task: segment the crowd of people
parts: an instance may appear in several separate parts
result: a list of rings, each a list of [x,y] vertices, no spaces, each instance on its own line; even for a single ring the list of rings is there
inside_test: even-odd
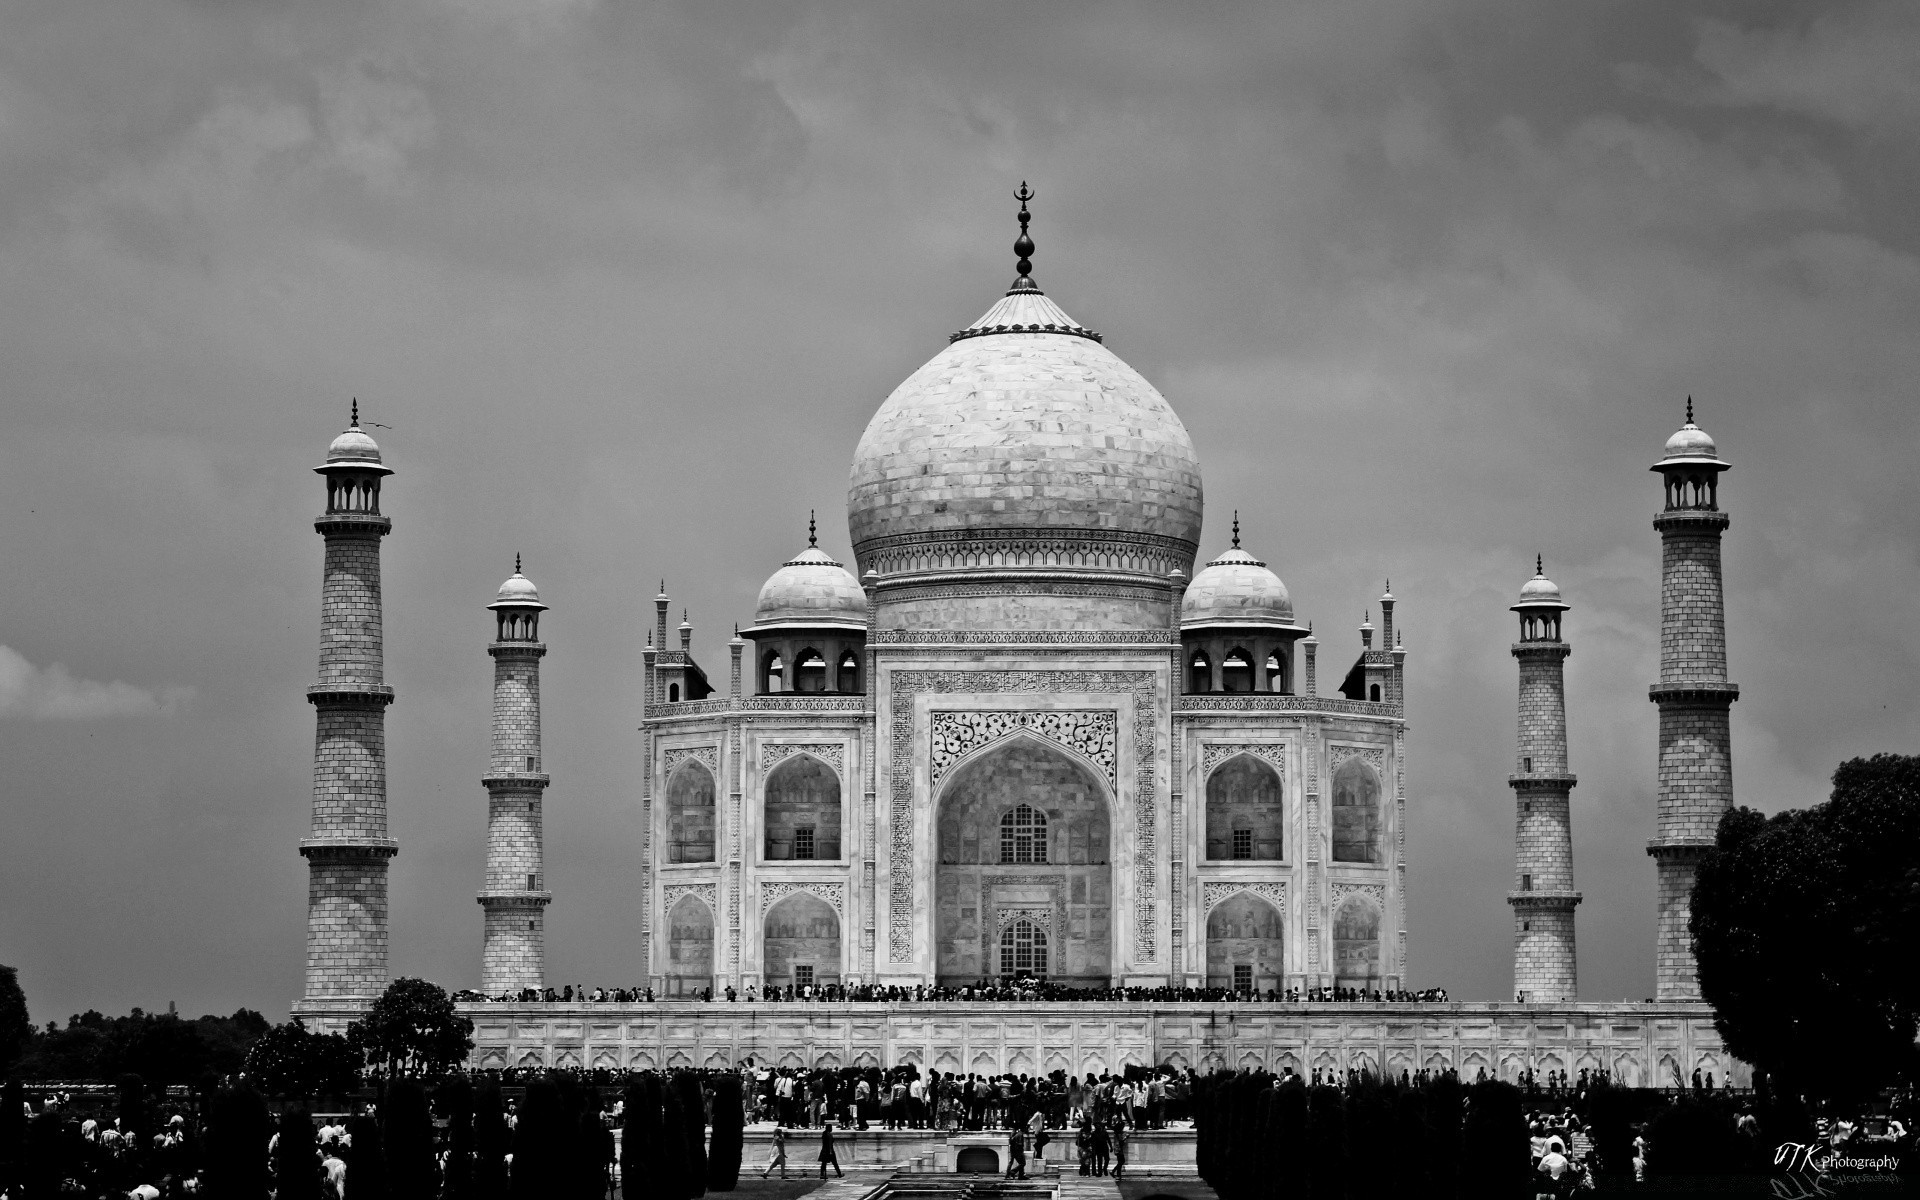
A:
[[[935,1070],[924,1073],[911,1064],[882,1072],[852,1068],[836,1070],[756,1067],[750,1058],[744,1062],[746,1121],[795,1128],[823,1127],[830,1122],[861,1131],[869,1128],[971,1131],[1025,1127],[1037,1118],[1046,1129],[1068,1129],[1089,1120],[1104,1125],[1117,1122],[1133,1129],[1163,1129],[1188,1117],[1193,1073],[1168,1067],[1123,1077],[1104,1072],[1083,1077],[1058,1070],[1046,1076],[965,1074]]]
[[[464,1003],[652,1003],[658,1001],[818,1003],[981,1002],[1046,1002],[1365,1003],[1449,1003],[1446,988],[1415,990],[1333,986],[1259,990],[1218,987],[1079,987],[1034,977],[1009,977],[996,980],[983,978],[971,985],[848,985],[839,983],[770,985],[763,990],[751,984],[743,991],[727,985],[717,995],[711,985],[680,996],[657,995],[651,987],[613,988],[566,985],[560,988],[525,989],[493,996],[470,990],[453,993],[452,1000]]]

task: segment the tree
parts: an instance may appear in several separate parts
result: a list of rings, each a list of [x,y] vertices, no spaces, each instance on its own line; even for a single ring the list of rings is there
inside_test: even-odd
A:
[[[280,1122],[280,1136],[274,1150],[275,1200],[320,1200],[322,1193],[322,1177],[319,1167],[317,1137],[312,1117],[306,1109],[296,1106],[283,1113]]]
[[[387,1075],[439,1075],[462,1063],[472,1050],[473,1021],[459,1015],[445,990],[423,979],[405,978],[395,980],[371,1006],[364,1018],[349,1025],[347,1040],[364,1055],[368,1064],[381,1066]]]
[[[1716,1026],[1731,1053],[1782,1081],[1788,1091],[1835,1099],[1855,1099],[1913,1074],[1917,1065],[1914,1042],[1920,1001],[1905,975],[1920,945],[1920,757],[1879,755],[1840,764],[1827,803],[1770,817],[1742,807],[1728,812],[1698,870],[1692,898],[1691,928],[1702,994],[1715,1010]]]
[[[730,1192],[736,1189],[743,1158],[744,1108],[741,1079],[738,1075],[729,1073],[716,1077],[713,1082],[713,1112],[710,1155],[708,1163],[707,1190],[715,1192]]]
[[[471,1082],[464,1077],[456,1077],[441,1089],[436,1101],[448,1120],[448,1144],[443,1195],[445,1200],[474,1200],[474,1122],[475,1094]]]
[[[25,1052],[33,1033],[24,992],[18,981],[17,968],[0,965],[0,1076],[6,1075],[20,1059]]]
[[[258,1093],[248,1089],[223,1090],[215,1097],[208,1129],[206,1185],[210,1200],[266,1200],[271,1178],[268,1159],[268,1143],[273,1133],[266,1105]]]
[[[506,1200],[508,1193],[508,1170],[506,1158],[511,1148],[511,1133],[506,1121],[502,1094],[497,1084],[489,1082],[479,1091],[475,1101],[474,1124],[474,1195],[477,1200]]]
[[[683,1132],[686,1142],[686,1165],[683,1196],[688,1200],[702,1196],[706,1189],[707,1162],[706,1145],[706,1108],[700,1078],[692,1072],[683,1070],[675,1073],[672,1084],[680,1105]]]
[[[348,1194],[356,1200],[387,1200],[392,1195],[381,1127],[376,1117],[362,1115],[350,1119],[348,1132],[347,1185]]]
[[[1528,1129],[1518,1088],[1506,1083],[1490,1080],[1474,1084],[1468,1091],[1468,1108],[1462,1132],[1461,1190],[1468,1195],[1513,1200],[1531,1193],[1532,1177]]]
[[[425,1092],[419,1083],[410,1078],[394,1081],[379,1109],[390,1184],[393,1195],[404,1197],[431,1197],[438,1194],[439,1184],[434,1150],[432,1121]]]
[[[298,1017],[289,1022],[272,1027],[249,1048],[242,1069],[249,1080],[271,1096],[303,1099],[325,1095],[343,1095],[358,1086],[361,1057],[341,1034],[321,1034],[309,1031]]]
[[[566,1140],[560,1094],[554,1082],[542,1079],[530,1083],[525,1090],[514,1129],[512,1145],[511,1195],[514,1200],[540,1200],[560,1194],[559,1182]]]

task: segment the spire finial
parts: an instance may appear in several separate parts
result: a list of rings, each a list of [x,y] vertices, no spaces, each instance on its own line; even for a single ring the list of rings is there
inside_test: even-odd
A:
[[[1691,396],[1689,395],[1686,402],[1686,423],[1691,426],[1694,422],[1693,405]]]
[[[1239,523],[1237,510],[1234,510],[1232,528],[1232,547],[1237,550],[1240,546]]]
[[[1544,577],[1543,556],[1537,553],[1536,558],[1536,574]]]
[[[351,406],[350,428],[359,428],[357,404],[357,397],[352,399]]]
[[[816,515],[815,510],[810,509],[809,518],[809,548],[817,546],[816,523]]]
[[[1009,291],[1039,291],[1031,276],[1032,267],[1031,258],[1035,248],[1028,231],[1030,215],[1026,204],[1036,196],[1024,179],[1014,195],[1021,205],[1017,216],[1020,226],[1020,234],[1014,246],[1017,257],[1016,267],[1018,275]]]
[[[515,569],[515,574],[517,575],[522,574],[522,567],[521,556],[519,552],[516,552]]]

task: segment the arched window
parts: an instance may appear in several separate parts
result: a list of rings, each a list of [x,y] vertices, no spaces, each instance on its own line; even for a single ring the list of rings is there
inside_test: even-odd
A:
[[[677,682],[669,685],[668,701],[672,702],[677,702],[680,698],[680,686]]]
[[[1001,819],[1001,847],[1000,862],[1005,863],[1047,863],[1047,820],[1044,814],[1028,805],[1022,804],[1008,811]]]
[[[837,668],[837,687],[839,692],[852,694],[860,692],[859,677],[859,657],[850,649],[843,654]]]
[[[690,760],[680,765],[669,778],[667,790],[669,831],[668,862],[714,862],[715,824],[715,786],[713,776],[702,763]]]
[[[794,673],[795,677],[794,691],[802,693],[822,693],[826,691],[826,663],[817,651],[809,649],[796,654]]]
[[[1204,651],[1197,651],[1190,663],[1190,675],[1189,692],[1195,694],[1205,694],[1211,689],[1211,663]]]
[[[765,857],[770,860],[804,859],[838,859],[841,854],[842,805],[840,780],[827,764],[809,754],[796,754],[779,763],[767,777],[764,788],[763,825],[765,832]]]
[[[785,665],[778,652],[768,655],[764,669],[765,689],[766,694],[780,693],[784,688]]]
[[[1228,653],[1222,665],[1222,684],[1224,692],[1235,693],[1245,693],[1253,691],[1253,666],[1251,657],[1246,650],[1237,648]]]
[[[1277,651],[1268,655],[1265,666],[1269,692],[1286,693],[1290,691],[1285,657]]]
[[[1350,895],[1340,906],[1334,917],[1335,986],[1373,990],[1380,987],[1379,911],[1371,901],[1358,895]]]
[[[1205,780],[1206,857],[1211,860],[1255,859],[1260,860],[1280,860],[1283,856],[1284,811],[1282,782],[1276,770],[1268,763],[1250,754],[1239,754],[1222,762]]]
[[[1372,767],[1361,758],[1351,758],[1335,772],[1333,783],[1332,859],[1336,862],[1376,863],[1380,861],[1380,782]]]
[[[1048,946],[1046,934],[1030,920],[1018,919],[1011,924],[1002,932],[1000,948],[1001,974],[1007,976],[1026,975],[1043,978],[1048,972]]]
[[[1382,691],[1381,684],[1370,684],[1369,697],[1370,701],[1379,702],[1382,698]]]

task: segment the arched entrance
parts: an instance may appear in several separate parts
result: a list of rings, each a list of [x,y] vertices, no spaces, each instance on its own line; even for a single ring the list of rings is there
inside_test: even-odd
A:
[[[1380,910],[1371,900],[1360,894],[1350,894],[1340,905],[1334,917],[1334,943],[1335,985],[1344,988],[1375,990],[1381,987],[1379,932]]]
[[[1111,814],[1106,784],[1088,767],[1051,745],[1032,737],[1014,736],[967,761],[947,778],[936,802],[935,935],[936,972],[941,983],[966,984],[1002,974],[1003,959],[1030,973],[1078,986],[1105,986],[1112,980],[1114,907],[1111,865]]]
[[[1280,912],[1269,901],[1243,891],[1222,901],[1207,916],[1207,986],[1260,991],[1280,988],[1283,975],[1283,924]]]
[[[682,897],[670,910],[668,918],[668,968],[664,980],[665,994],[670,996],[691,994],[713,985],[714,948],[714,916],[704,902],[691,893]]]
[[[796,754],[777,765],[767,778],[764,789],[765,857],[769,860],[833,860],[841,857],[842,808],[840,780],[826,763],[810,755]]]
[[[793,986],[834,984],[840,982],[841,954],[841,932],[838,914],[827,902],[809,893],[796,892],[770,907],[763,924],[763,957],[765,982],[769,986]]]

